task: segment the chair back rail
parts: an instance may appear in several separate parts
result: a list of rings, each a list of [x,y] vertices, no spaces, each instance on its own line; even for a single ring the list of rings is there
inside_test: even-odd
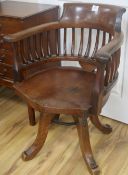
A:
[[[53,53],[51,45],[50,35],[53,30],[44,31],[23,39],[19,41],[14,43],[13,46],[14,47],[16,60],[15,61],[19,63],[22,68],[26,66],[26,68],[35,66],[38,61],[40,65],[41,64],[42,64],[47,63],[42,61],[47,59],[47,60],[51,61],[52,60],[48,58],[55,57],[65,57],[65,60],[70,61],[69,57],[75,57],[87,59],[95,60],[95,55],[97,51],[97,50],[101,48],[112,40],[113,36],[109,33],[102,31],[98,29],[76,28],[56,28],[58,29],[54,29],[55,37],[55,50]],[[119,64],[119,60],[113,57],[116,57],[121,58],[117,55],[119,54],[114,54],[111,61],[107,64],[106,68],[105,79],[105,86],[107,86],[115,77],[116,76]],[[80,62],[80,65],[88,70],[90,70],[85,64]]]
[[[97,51],[108,43],[112,41],[116,33],[121,33],[121,26],[122,16],[125,11],[125,9],[121,7],[112,5],[99,4],[83,3],[65,3],[63,13],[59,21],[41,25],[40,26],[31,28],[13,35],[11,42],[14,42],[13,47],[15,51],[15,69],[14,67],[15,72],[20,72],[21,69],[25,67],[34,67],[30,65],[37,65],[38,61],[40,64],[44,64],[42,60],[48,59],[51,63],[51,57],[65,57],[68,62],[68,57],[82,57],[80,58],[95,60]],[[120,59],[120,47],[111,57],[105,68],[104,76],[105,78],[104,85],[107,87],[117,78]],[[53,52],[51,44],[51,39],[50,35],[55,34],[55,47]],[[91,71],[83,62],[79,61],[80,65],[85,69]],[[95,68],[91,69],[95,74]],[[20,73],[21,79],[23,78],[22,73]]]

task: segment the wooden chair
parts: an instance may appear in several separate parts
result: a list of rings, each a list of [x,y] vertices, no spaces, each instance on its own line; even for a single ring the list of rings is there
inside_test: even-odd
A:
[[[5,41],[12,43],[15,53],[14,59],[15,65],[14,70],[17,83],[16,83],[14,87],[16,91],[28,104],[31,121],[34,125],[34,109],[40,112],[39,128],[38,131],[37,136],[34,142],[22,155],[23,160],[30,160],[37,154],[43,145],[47,136],[49,126],[52,120],[56,115],[63,114],[68,114],[72,115],[77,128],[81,149],[84,159],[91,174],[99,174],[99,170],[93,156],[90,144],[87,119],[90,118],[94,125],[105,134],[109,134],[112,130],[109,125],[102,125],[99,120],[98,117],[104,104],[105,104],[110,94],[110,91],[117,81],[120,58],[120,49],[123,39],[123,35],[121,31],[121,26],[122,16],[125,11],[124,8],[117,6],[101,4],[78,3],[65,3],[63,13],[59,21],[45,24],[14,34],[4,37]],[[77,61],[82,67],[65,66],[57,67],[55,66],[44,68],[37,73],[30,77],[27,77],[23,82],[19,82],[27,75],[27,69],[33,69],[38,66],[46,65],[62,61]],[[50,34],[54,31],[55,33],[56,53],[53,53],[51,46]]]

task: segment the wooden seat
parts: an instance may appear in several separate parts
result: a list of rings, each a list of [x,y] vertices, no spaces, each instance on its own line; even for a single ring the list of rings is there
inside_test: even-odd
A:
[[[122,16],[125,11],[123,7],[101,4],[77,3],[66,3],[61,17],[58,21],[41,25],[21,32],[4,37],[4,40],[11,43],[14,50],[14,62],[15,64],[14,69],[15,81],[16,83],[14,87],[17,93],[25,100],[28,105],[29,117],[31,125],[35,124],[34,110],[40,111],[39,126],[37,136],[34,142],[22,155],[23,160],[30,160],[37,154],[42,147],[47,136],[49,126],[56,116],[59,118],[59,114],[71,114],[77,127],[81,151],[84,159],[91,174],[99,175],[99,170],[92,153],[89,137],[88,127],[88,123],[87,119],[89,118],[96,127],[105,134],[109,134],[112,130],[111,126],[101,124],[98,118],[103,106],[107,101],[110,94],[111,90],[117,81],[118,75],[118,70],[120,59],[120,50],[123,39],[123,34],[121,31],[121,26]],[[62,61],[74,61],[79,63],[80,68],[73,67],[67,67],[59,66],[57,68],[55,63],[59,63]],[[30,77],[28,75],[28,70],[37,70],[37,66],[40,71]],[[53,50],[51,36],[54,32],[55,44]]]
[[[31,100],[31,102],[32,106],[38,110],[48,111],[49,110],[53,113],[66,113],[74,113],[78,111],[84,111],[88,110],[91,106],[91,90],[94,85],[95,75],[87,72],[81,69],[74,69],[66,67],[64,68],[56,68],[50,69],[43,71],[32,77],[32,78],[22,82],[15,85],[15,89],[27,100]]]

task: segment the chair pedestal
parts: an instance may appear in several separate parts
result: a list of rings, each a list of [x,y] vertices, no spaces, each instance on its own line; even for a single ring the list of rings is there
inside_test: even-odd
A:
[[[82,115],[78,115],[80,116],[74,115],[73,114],[73,119],[76,124],[79,140],[81,150],[83,157],[91,175],[99,175],[100,172],[97,164],[96,163],[94,158],[93,155],[90,142],[89,135],[88,124],[87,119],[89,116],[88,112],[86,112]],[[25,162],[26,161],[33,159],[36,155],[41,149],[45,142],[48,132],[49,125],[50,125],[53,119],[59,116],[59,115],[44,113],[42,112],[40,115],[38,132],[35,140],[31,146],[25,151],[22,154],[22,158]],[[104,133],[107,134],[111,132],[112,130],[110,126],[109,127],[105,127],[109,125],[102,125],[99,120],[98,117],[92,116],[94,117],[90,117],[91,120],[94,125]]]

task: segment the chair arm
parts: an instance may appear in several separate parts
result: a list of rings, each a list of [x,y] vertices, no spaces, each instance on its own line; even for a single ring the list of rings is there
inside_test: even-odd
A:
[[[95,53],[95,57],[97,60],[98,61],[102,63],[107,63],[111,58],[114,53],[121,47],[123,40],[124,37],[122,31],[121,33],[117,33],[115,34],[113,39],[107,44],[98,50],[96,54]]]
[[[17,42],[26,38],[30,37],[34,35],[42,32],[45,31],[54,29],[59,28],[59,22],[55,21],[57,22],[52,22],[36,26],[22,31],[12,34],[7,35],[3,37],[4,39],[4,41],[9,42]]]

